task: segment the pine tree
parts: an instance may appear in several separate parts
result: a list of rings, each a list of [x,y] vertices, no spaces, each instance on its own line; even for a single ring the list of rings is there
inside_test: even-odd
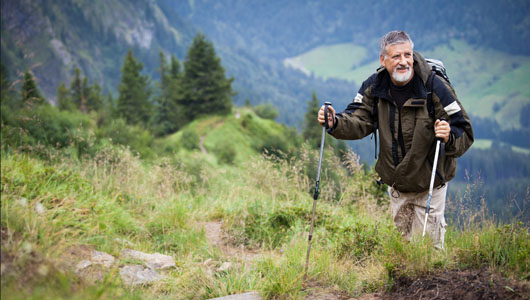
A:
[[[57,89],[57,107],[61,110],[66,110],[71,111],[75,109],[76,109],[71,97],[70,90],[65,86],[64,81]]]
[[[86,94],[87,94],[86,101],[87,110],[90,111],[101,111],[103,108],[103,102],[104,102],[102,93],[102,89],[100,85],[96,82],[91,86],[87,86],[89,85],[87,83]]]
[[[74,103],[75,107],[83,112],[86,112],[86,107],[85,98],[83,86],[83,81],[81,77],[81,73],[79,68],[75,68],[74,73],[74,79],[71,81],[70,88],[72,102]]]
[[[305,115],[304,119],[302,135],[303,139],[309,143],[312,147],[316,148],[320,147],[322,128],[317,120],[317,115],[320,108],[319,100],[314,90],[312,93],[312,99],[308,103],[308,109]]]
[[[304,119],[302,135],[303,139],[308,142],[310,146],[318,149],[320,146],[322,134],[322,129],[321,125],[317,122],[317,116],[321,106],[320,102],[314,90],[312,93],[312,99],[308,103],[308,109],[305,115]],[[344,152],[349,148],[343,140],[337,140],[329,137],[326,141],[327,144],[334,148],[335,153],[338,155],[342,155],[342,152]]]
[[[233,91],[231,85],[233,78],[227,79],[225,76],[225,71],[221,64],[220,58],[217,57],[212,43],[206,40],[204,34],[198,34],[194,39],[192,44],[187,53],[187,59],[184,65],[184,75],[182,84],[184,91],[184,98],[182,103],[185,108],[186,115],[192,119],[201,114],[226,114],[231,112]]]
[[[183,125],[183,113],[182,108],[179,103],[181,101],[182,97],[181,81],[182,77],[180,73],[180,64],[176,58],[177,57],[172,56],[170,66],[167,65],[165,54],[160,50],[160,89],[161,91],[158,100],[157,112],[155,124],[157,134],[162,135],[168,134],[174,132]]]
[[[33,75],[29,70],[24,73],[23,84],[21,91],[22,103],[29,106],[41,104],[45,103],[44,97],[41,94],[36,84]]]
[[[122,68],[122,74],[121,81],[118,88],[119,95],[117,105],[117,112],[119,116],[124,118],[129,124],[147,124],[151,116],[152,108],[152,104],[150,101],[151,92],[149,87],[150,83],[147,75],[140,75],[144,65],[135,59],[131,50],[129,50],[124,60]]]

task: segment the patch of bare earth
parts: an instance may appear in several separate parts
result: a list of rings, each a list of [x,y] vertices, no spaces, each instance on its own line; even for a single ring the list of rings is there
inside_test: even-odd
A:
[[[401,300],[408,299],[434,299],[438,300],[447,299],[477,300],[482,299],[530,299],[530,286],[528,282],[521,282],[511,281],[498,275],[485,270],[453,270],[428,275],[414,279],[404,276],[398,277],[390,291],[384,294],[382,299],[386,300],[389,299]]]
[[[227,258],[231,258],[237,260],[248,262],[259,256],[258,252],[254,250],[245,248],[243,245],[237,247],[231,244],[229,240],[229,237],[223,229],[223,223],[219,221],[213,221],[200,224],[204,227],[204,229],[207,241],[212,245],[219,248],[224,256]]]

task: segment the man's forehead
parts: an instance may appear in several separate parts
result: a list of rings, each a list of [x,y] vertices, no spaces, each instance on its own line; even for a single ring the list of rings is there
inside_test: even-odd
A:
[[[412,47],[411,43],[407,41],[408,42],[403,42],[390,45],[387,46],[387,51],[389,54],[399,52],[399,53],[404,52],[412,52]]]

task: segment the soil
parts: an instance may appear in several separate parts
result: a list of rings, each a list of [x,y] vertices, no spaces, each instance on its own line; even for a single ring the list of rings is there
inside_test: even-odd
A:
[[[203,226],[205,232],[206,238],[210,244],[214,245],[220,249],[224,257],[247,262],[250,262],[259,256],[258,251],[251,249],[246,248],[242,245],[237,247],[229,242],[229,237],[223,229],[222,230],[223,222],[214,221],[212,222],[202,223],[201,226]]]
[[[530,287],[528,283],[518,282],[508,280],[486,270],[452,270],[428,275],[414,279],[404,276],[398,277],[390,291],[382,295],[381,299],[394,299],[398,300],[405,299],[456,299],[469,300],[492,299],[530,299]]]

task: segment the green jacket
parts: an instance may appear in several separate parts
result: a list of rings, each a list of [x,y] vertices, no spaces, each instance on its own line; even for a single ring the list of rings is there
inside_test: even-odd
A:
[[[363,83],[356,96],[343,112],[337,114],[336,121],[333,128],[328,129],[328,133],[339,139],[361,139],[374,131],[373,126],[374,122],[372,109],[376,98],[379,98],[378,105],[378,128],[380,139],[380,154],[375,167],[383,182],[402,192],[422,192],[429,189],[436,142],[434,132],[434,121],[429,114],[427,104],[427,90],[425,85],[431,73],[431,68],[420,53],[414,51],[414,58],[413,97],[406,101],[400,113],[390,95],[390,75],[384,68],[371,76]],[[439,157],[435,187],[440,185],[452,179],[456,172],[456,158],[462,155],[473,143],[473,132],[469,118],[451,86],[439,76],[435,76],[432,88],[435,118],[447,120],[450,124],[451,132],[449,141],[445,147],[445,155]]]

